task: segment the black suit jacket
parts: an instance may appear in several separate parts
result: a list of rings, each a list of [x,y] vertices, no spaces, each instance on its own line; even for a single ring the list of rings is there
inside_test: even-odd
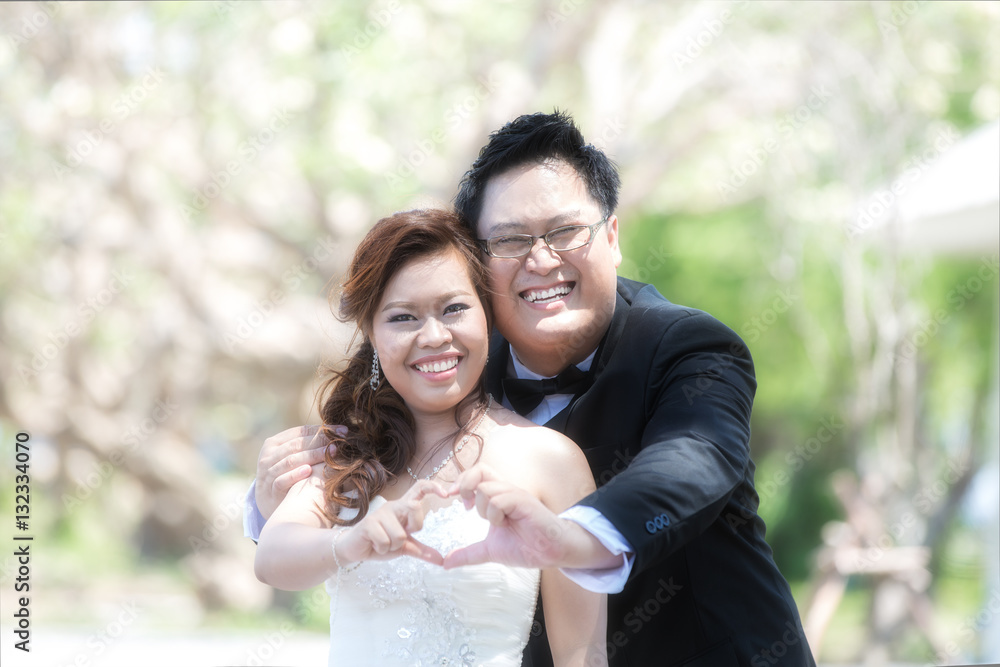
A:
[[[749,453],[750,416],[756,385],[750,352],[736,334],[706,313],[670,303],[651,286],[619,278],[615,313],[592,364],[593,384],[547,424],[574,440],[586,454],[599,489],[578,504],[596,507],[623,535],[635,549],[635,563],[623,592],[609,596],[607,651],[612,666],[798,667],[814,665],[788,584],[777,569],[764,537],[765,527],[757,513],[758,497],[753,484],[754,466]],[[495,397],[502,398],[501,376],[508,368],[509,346],[497,335],[492,342],[487,384]],[[551,664],[541,613],[525,654],[525,666],[544,667]]]

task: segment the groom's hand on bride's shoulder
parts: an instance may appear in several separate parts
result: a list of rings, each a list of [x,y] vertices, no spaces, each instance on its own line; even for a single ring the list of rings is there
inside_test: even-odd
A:
[[[265,519],[269,518],[293,485],[297,482],[310,476],[313,466],[323,463],[326,449],[331,448],[331,454],[336,451],[320,425],[308,425],[287,429],[265,440],[260,452],[257,465],[254,491],[256,503],[261,514]],[[345,434],[344,427],[338,426],[333,428],[340,434]]]

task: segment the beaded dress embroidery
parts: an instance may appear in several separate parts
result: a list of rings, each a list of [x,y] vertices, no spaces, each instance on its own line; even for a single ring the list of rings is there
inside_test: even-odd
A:
[[[485,665],[501,667],[520,665],[522,651],[530,632],[539,582],[539,571],[488,563],[449,570],[406,556],[391,560],[363,562],[355,571],[342,573],[339,593],[335,577],[325,583],[331,598],[331,640],[330,665],[471,666]],[[443,553],[484,539],[490,525],[474,510],[467,511],[458,499],[453,504],[427,514],[423,529],[413,537]],[[386,502],[379,495],[372,499],[370,511]]]

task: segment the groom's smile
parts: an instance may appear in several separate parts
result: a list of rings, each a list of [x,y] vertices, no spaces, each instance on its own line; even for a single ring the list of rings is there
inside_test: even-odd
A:
[[[524,290],[520,294],[521,298],[535,305],[545,305],[559,301],[563,301],[571,292],[575,286],[575,282],[562,282],[553,286],[543,287],[537,287]]]
[[[542,238],[537,238],[527,254],[517,257],[487,257],[496,327],[517,352],[519,358],[533,371],[550,376],[555,375],[571,363],[579,363],[595,349],[610,323],[615,301],[616,270],[621,261],[616,216],[611,216],[592,232],[591,242],[571,250],[553,251]],[[603,213],[577,172],[565,162],[557,161],[515,167],[492,178],[486,186],[478,226],[478,238],[485,239],[502,234],[524,234],[539,237],[556,229],[572,225],[593,225],[602,220]]]

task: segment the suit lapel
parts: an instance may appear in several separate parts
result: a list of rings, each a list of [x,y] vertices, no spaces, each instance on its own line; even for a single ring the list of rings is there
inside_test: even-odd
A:
[[[589,372],[593,378],[592,386],[596,383],[600,374],[610,361],[624,331],[630,308],[630,303],[622,294],[623,290],[632,297],[632,293],[619,277],[615,308],[610,326],[599,344],[593,363]],[[550,419],[544,426],[565,433],[567,424],[575,409],[578,401],[583,394],[577,394],[571,400],[568,406]]]

